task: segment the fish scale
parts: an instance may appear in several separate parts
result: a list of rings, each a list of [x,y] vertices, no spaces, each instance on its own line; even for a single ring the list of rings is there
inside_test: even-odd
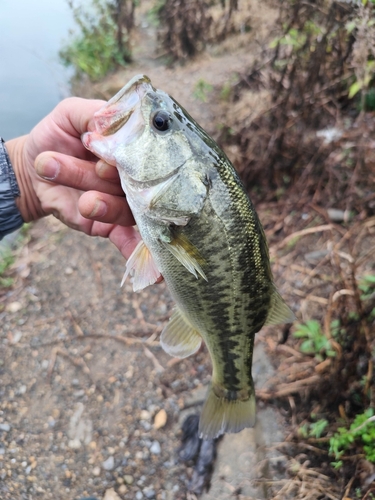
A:
[[[222,150],[176,101],[165,93],[154,88],[148,78],[142,75],[134,78],[95,115],[96,130],[85,134],[82,140],[86,147],[105,160],[117,167],[123,188],[143,240],[137,247],[128,261],[125,277],[133,272],[133,288],[137,291],[155,282],[162,273],[177,306],[161,335],[161,346],[172,356],[185,357],[197,351],[203,339],[211,356],[213,369],[212,378],[200,419],[200,436],[208,440],[226,432],[236,432],[255,424],[255,396],[251,371],[254,337],[263,325],[292,321],[294,317],[276,290],[273,281],[265,235],[255,210],[232,165]]]

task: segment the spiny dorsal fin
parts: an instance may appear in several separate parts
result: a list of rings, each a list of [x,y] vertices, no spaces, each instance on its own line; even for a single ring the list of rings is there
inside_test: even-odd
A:
[[[266,320],[265,325],[274,325],[293,322],[296,319],[294,314],[282,298],[276,289],[275,289],[271,297],[271,306]]]
[[[201,266],[204,262],[203,258],[200,256],[199,252],[193,244],[182,234],[177,234],[170,242],[162,241],[164,245],[181,264],[198,279],[198,273],[204,280],[208,281],[206,276]]]
[[[162,331],[160,342],[163,349],[170,355],[174,357],[183,358],[195,353],[201,345],[202,339],[198,332],[190,325],[180,310],[176,308],[169,321]]]
[[[122,287],[129,274],[133,274],[134,277],[133,282],[133,291],[139,291],[156,282],[161,275],[150,252],[142,240],[138,244],[129,258],[126,265],[126,269],[121,284]]]

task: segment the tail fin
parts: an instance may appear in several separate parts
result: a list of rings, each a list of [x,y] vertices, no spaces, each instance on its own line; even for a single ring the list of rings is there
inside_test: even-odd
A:
[[[244,400],[237,399],[231,400],[222,397],[218,397],[215,393],[211,385],[201,414],[199,426],[199,436],[203,439],[213,439],[224,433],[237,433],[245,428],[254,426],[256,418],[256,407],[254,391],[252,390],[248,399]]]

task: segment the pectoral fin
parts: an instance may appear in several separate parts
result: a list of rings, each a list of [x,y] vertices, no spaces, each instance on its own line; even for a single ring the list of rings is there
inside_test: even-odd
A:
[[[200,347],[202,340],[199,334],[188,322],[179,309],[176,309],[172,315],[169,321],[162,331],[160,342],[163,349],[170,355],[174,357],[183,358],[195,353]]]
[[[133,283],[133,291],[139,291],[148,286],[156,282],[161,275],[150,252],[142,240],[138,244],[129,258],[126,265],[126,269],[121,284],[122,287],[129,274],[133,274],[134,278]]]
[[[294,314],[284,301],[276,289],[275,289],[271,297],[271,304],[269,312],[266,320],[265,325],[275,325],[285,323],[291,323],[296,319]]]
[[[201,266],[204,262],[197,249],[184,235],[180,234],[175,237],[169,242],[163,240],[162,243],[182,265],[198,279],[198,273],[203,279],[208,280]]]

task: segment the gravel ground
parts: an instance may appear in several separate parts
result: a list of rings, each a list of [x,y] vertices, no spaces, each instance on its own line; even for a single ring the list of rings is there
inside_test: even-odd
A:
[[[133,294],[130,283],[119,286],[124,268],[123,258],[107,241],[89,238],[66,229],[52,221],[39,221],[31,231],[31,241],[23,250],[17,264],[15,286],[1,297],[0,380],[0,493],[1,499],[60,498],[76,498],[91,495],[102,497],[106,489],[113,487],[125,498],[169,498],[166,492],[173,492],[172,498],[183,498],[189,470],[175,460],[179,443],[177,431],[180,411],[185,407],[185,398],[191,391],[208,383],[210,371],[208,355],[204,350],[186,360],[174,363],[161,349],[155,339],[166,319],[172,302],[165,287],[161,284],[139,294]]]

